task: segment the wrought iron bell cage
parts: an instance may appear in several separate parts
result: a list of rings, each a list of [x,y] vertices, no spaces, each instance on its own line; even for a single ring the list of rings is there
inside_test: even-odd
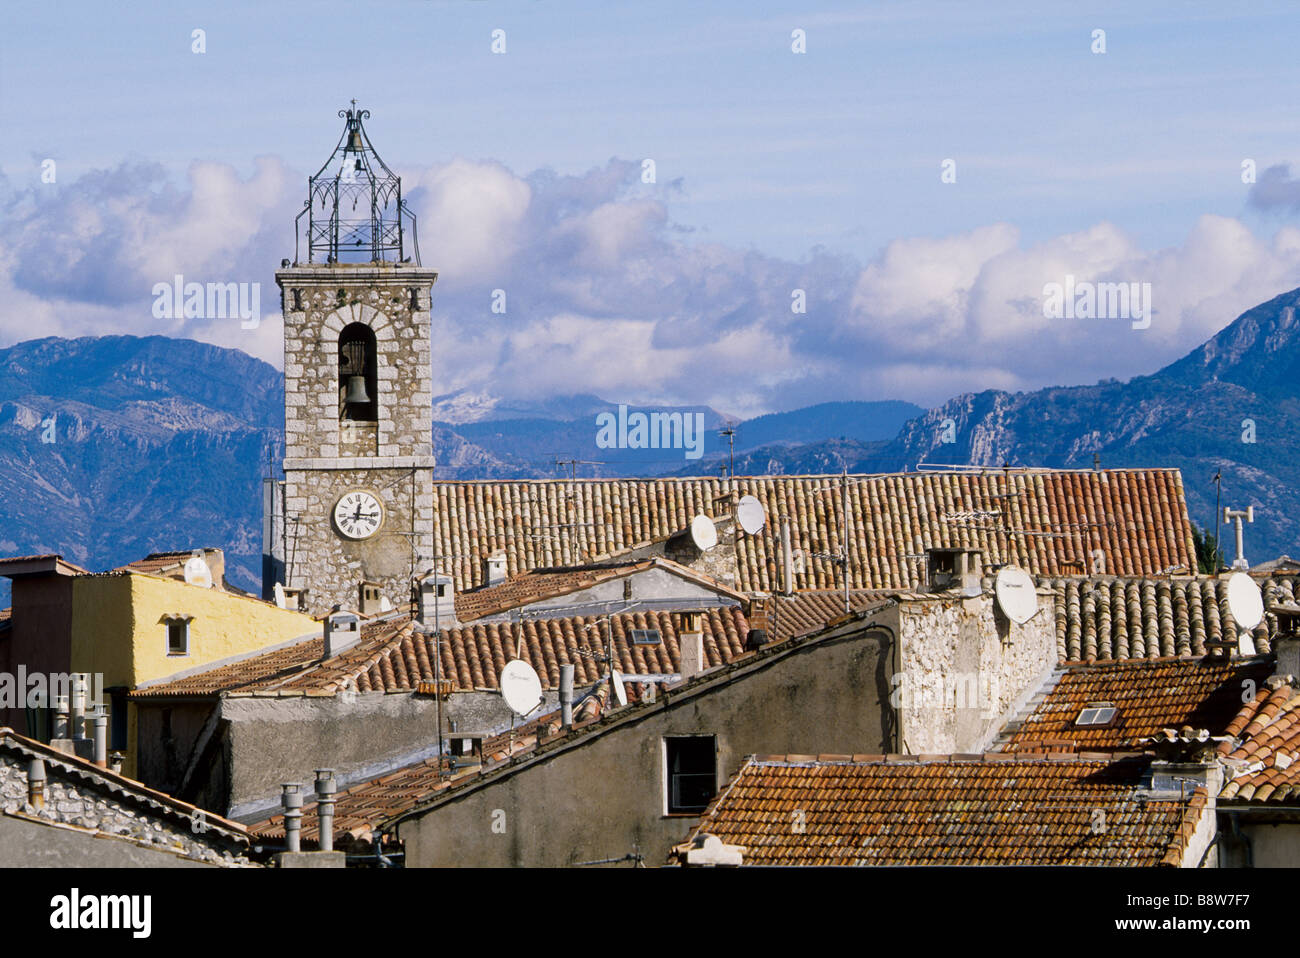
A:
[[[295,220],[295,262],[299,262],[302,218],[307,219],[308,262],[341,263],[414,262],[419,265],[416,218],[402,198],[400,178],[387,167],[371,143],[362,123],[371,112],[357,109],[353,99],[351,109],[337,111],[345,121],[344,132],[329,159],[309,181],[309,195],[304,207]],[[409,245],[404,232],[409,224],[410,236]]]

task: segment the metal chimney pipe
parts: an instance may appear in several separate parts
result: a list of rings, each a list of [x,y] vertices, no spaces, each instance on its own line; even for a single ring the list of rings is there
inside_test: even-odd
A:
[[[37,809],[41,809],[45,803],[45,789],[47,778],[45,765],[42,758],[32,758],[28,765],[28,804]]]
[[[70,732],[73,738],[80,738],[84,736],[86,683],[84,675],[76,672],[73,676],[71,698]]]
[[[333,823],[337,789],[333,769],[316,769],[315,787],[318,804],[319,849],[325,852],[333,851]]]
[[[783,594],[788,595],[793,594],[794,571],[789,518],[782,518],[781,525],[782,584]]]
[[[55,720],[52,738],[57,739],[67,739],[69,735],[69,700],[67,696],[57,696],[55,700]]]
[[[571,664],[563,664],[560,668],[560,687],[561,720],[562,728],[566,730],[571,729],[573,722],[573,707],[575,666]]]
[[[93,729],[92,733],[94,753],[94,764],[101,768],[107,768],[107,733],[108,717],[102,706],[97,706],[89,721]]]
[[[298,783],[282,783],[282,804],[284,815],[286,838],[286,851],[293,853],[300,852],[300,836],[303,802],[302,785]]]

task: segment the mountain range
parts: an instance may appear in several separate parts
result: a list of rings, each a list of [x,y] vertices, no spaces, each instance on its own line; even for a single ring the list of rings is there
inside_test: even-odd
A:
[[[1013,393],[993,390],[960,395],[929,411],[905,402],[833,402],[741,421],[705,406],[652,407],[654,411],[699,416],[705,430],[701,459],[687,460],[682,449],[605,448],[597,445],[597,415],[616,412],[619,403],[588,395],[552,397],[534,403],[465,392],[437,397],[433,435],[439,478],[516,478],[550,476],[707,474],[734,460],[735,474],[902,471],[926,464],[1020,465],[1062,467],[1171,466],[1181,468],[1191,519],[1204,528],[1215,527],[1216,475],[1222,478],[1222,505],[1255,508],[1255,523],[1246,530],[1247,557],[1253,562],[1300,551],[1300,517],[1290,506],[1300,482],[1300,401],[1294,385],[1300,369],[1300,290],[1292,290],[1246,312],[1190,354],[1147,377]],[[75,339],[43,338],[0,349],[0,556],[56,552],[93,571],[118,565],[154,551],[216,545],[227,550],[227,576],[238,586],[256,591],[260,569],[260,482],[282,449],[282,375],[271,366],[235,350],[164,337],[111,336]],[[652,409],[628,402],[628,412]]]

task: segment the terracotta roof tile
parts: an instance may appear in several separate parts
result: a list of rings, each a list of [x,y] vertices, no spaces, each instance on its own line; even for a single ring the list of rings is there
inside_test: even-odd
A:
[[[1163,469],[1071,472],[997,470],[984,474],[910,473],[850,478],[850,588],[916,589],[925,570],[906,557],[933,546],[980,549],[987,563],[1014,562],[1036,575],[1055,576],[1091,567],[1093,550],[1101,550],[1109,573],[1146,576],[1195,561],[1179,471]],[[835,553],[840,547],[840,476],[820,476],[439,482],[435,487],[435,546],[440,554],[459,556],[453,572],[458,586],[483,584],[482,560],[504,551],[509,573],[585,563],[684,531],[693,514],[714,512],[714,503],[730,492],[757,496],[770,516],[790,519],[793,546],[806,556],[805,571],[796,574],[795,589],[829,589],[841,585],[839,567],[816,553]],[[738,590],[770,591],[779,585],[779,557],[769,530],[737,538]],[[953,513],[1001,512],[1003,519],[963,519]]]
[[[745,865],[1110,865],[1153,866],[1180,860],[1186,822],[1200,810],[1190,802],[1138,800],[1145,761],[1017,760],[965,761],[951,755],[938,761],[860,762],[799,761],[790,755],[780,761],[749,760],[716,797],[694,833],[711,833],[727,844],[743,846]],[[1104,813],[1105,829],[1099,834],[1092,828],[1098,808]]]
[[[1143,750],[1148,740],[1163,729],[1188,727],[1207,730],[1212,735],[1224,735],[1240,708],[1244,691],[1257,688],[1273,669],[1268,660],[1166,659],[1102,664],[1067,669],[1022,723],[1007,734],[1004,747],[1012,751]],[[1119,709],[1115,725],[1108,727],[1075,725],[1081,711],[1091,703],[1107,702]]]
[[[365,626],[361,643],[323,662],[321,637],[167,682],[146,686],[132,693],[133,698],[234,693],[265,693],[332,694],[349,687],[362,692],[415,691],[420,682],[434,682],[433,637],[416,634],[409,619],[403,618]],[[498,688],[498,674],[519,647],[519,657],[536,668],[546,689],[558,689],[560,664],[574,664],[577,686],[596,682],[602,670],[596,655],[603,654],[606,619],[601,615],[478,624],[443,631],[441,675],[457,691]],[[625,673],[673,673],[680,665],[679,627],[682,613],[648,610],[609,616],[618,670]],[[739,606],[704,610],[700,618],[707,666],[729,663],[743,654],[749,627]],[[658,629],[662,639],[658,645],[634,645],[631,640],[632,629]]]
[[[1253,700],[1243,706],[1227,728],[1233,740],[1219,744],[1219,751],[1229,771],[1219,797],[1221,802],[1258,804],[1293,805],[1300,802],[1300,692],[1288,684],[1276,683],[1274,688],[1261,688]]]
[[[1215,648],[1213,643],[1232,639],[1237,631],[1226,603],[1227,578],[1196,577],[1191,578],[1083,576],[1075,577],[1039,577],[1038,586],[1052,590],[1059,659],[1065,663],[1165,657],[1199,658]],[[1297,593],[1297,580],[1290,576],[1262,582],[1266,610],[1292,599]],[[1251,633],[1258,654],[1269,654],[1278,619],[1271,611]]]

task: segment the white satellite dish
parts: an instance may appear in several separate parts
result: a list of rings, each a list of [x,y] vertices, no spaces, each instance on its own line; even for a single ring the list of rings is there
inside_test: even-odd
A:
[[[1250,630],[1258,626],[1263,619],[1264,609],[1262,595],[1258,586],[1250,576],[1243,572],[1236,572],[1229,577],[1227,589],[1227,601],[1229,609],[1236,624],[1240,628]]]
[[[760,501],[754,495],[745,495],[739,501],[736,512],[738,521],[744,532],[748,534],[754,534],[763,528],[766,517],[765,511]]]
[[[499,684],[502,696],[510,710],[521,717],[533,711],[542,701],[542,687],[540,679],[536,671],[522,659],[515,659],[506,664],[499,677]]]
[[[624,683],[622,674],[617,670],[613,670],[612,674],[614,693],[618,706],[626,706],[628,702],[627,693]]]
[[[213,581],[210,568],[201,555],[195,555],[186,562],[184,569],[184,579],[187,583],[204,588],[213,588]]]
[[[995,592],[998,604],[1008,619],[1017,624],[1025,624],[1038,612],[1038,600],[1034,582],[1027,572],[1015,566],[1004,566],[997,574],[995,582]]]
[[[277,607],[281,609],[288,609],[288,604],[284,587],[280,582],[275,582],[273,588],[274,600]]]
[[[692,518],[690,526],[690,535],[695,545],[702,551],[707,551],[715,546],[718,540],[716,527],[712,519],[707,516],[701,514]]]

